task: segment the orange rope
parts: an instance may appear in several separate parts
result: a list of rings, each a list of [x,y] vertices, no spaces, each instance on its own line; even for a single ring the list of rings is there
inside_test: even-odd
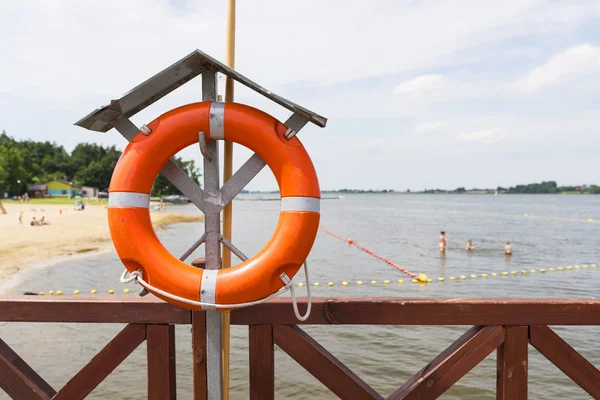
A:
[[[320,225],[320,229],[331,236],[346,242],[350,245],[352,245],[356,247],[370,255],[385,262],[389,265],[403,273],[415,279],[420,278],[415,274],[410,272],[405,268],[382,256],[375,253],[361,245],[357,243],[352,239],[343,237],[333,233],[324,228]]]

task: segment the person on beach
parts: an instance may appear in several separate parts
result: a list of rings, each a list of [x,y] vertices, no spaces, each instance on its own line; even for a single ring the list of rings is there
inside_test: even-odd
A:
[[[19,225],[20,227],[23,226],[23,212],[20,212],[19,217]]]
[[[475,249],[475,247],[472,243],[472,241],[473,240],[469,239],[466,246],[466,251],[472,251],[470,250]]]
[[[445,233],[443,230],[440,235],[440,244],[439,242],[440,253],[445,253],[446,248],[446,244]]]
[[[512,248],[510,242],[507,241],[505,245],[504,252],[505,255],[512,255]]]

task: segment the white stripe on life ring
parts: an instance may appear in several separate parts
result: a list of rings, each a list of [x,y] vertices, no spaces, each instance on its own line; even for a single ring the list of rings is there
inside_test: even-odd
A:
[[[320,199],[311,197],[281,197],[281,211],[305,211],[319,213],[320,211]]]
[[[224,134],[224,121],[225,103],[221,102],[212,102],[210,108],[210,126],[209,124],[210,131],[210,138],[214,140],[223,140],[225,135]]]
[[[149,194],[133,192],[110,192],[109,194],[108,207],[111,208],[131,207],[142,208],[149,208],[150,198]]]

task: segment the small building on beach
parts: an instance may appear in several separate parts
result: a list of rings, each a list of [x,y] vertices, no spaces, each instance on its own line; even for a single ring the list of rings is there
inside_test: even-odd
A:
[[[63,180],[52,180],[46,183],[47,189],[47,194],[53,196],[68,196],[79,195],[81,190],[81,186],[74,183]]]

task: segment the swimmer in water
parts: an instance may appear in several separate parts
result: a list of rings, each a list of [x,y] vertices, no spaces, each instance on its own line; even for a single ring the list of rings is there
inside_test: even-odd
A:
[[[470,250],[475,249],[475,247],[472,243],[472,241],[473,240],[469,239],[466,246],[466,251],[472,251]]]
[[[510,242],[506,242],[504,250],[505,255],[512,255],[512,248]]]
[[[443,230],[440,235],[440,244],[439,242],[440,253],[445,253],[446,245],[445,233]]]

